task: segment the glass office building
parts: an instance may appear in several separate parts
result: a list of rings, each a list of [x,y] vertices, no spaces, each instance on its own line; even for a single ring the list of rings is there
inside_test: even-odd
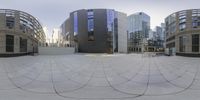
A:
[[[145,43],[148,37],[149,37],[150,25],[150,16],[142,12],[138,12],[138,13],[133,14],[129,16],[128,17],[128,51],[131,52],[142,52],[146,50],[144,50],[145,48]]]

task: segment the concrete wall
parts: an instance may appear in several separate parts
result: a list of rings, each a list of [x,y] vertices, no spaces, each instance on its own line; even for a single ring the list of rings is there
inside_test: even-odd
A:
[[[75,49],[70,47],[66,48],[51,47],[39,47],[39,54],[42,55],[61,55],[74,54],[75,50]]]
[[[128,43],[127,38],[127,22],[128,24],[127,19],[127,15],[124,13],[122,13],[118,12],[118,52],[123,53],[127,53],[127,49],[128,47],[127,46],[128,44],[127,41]]]

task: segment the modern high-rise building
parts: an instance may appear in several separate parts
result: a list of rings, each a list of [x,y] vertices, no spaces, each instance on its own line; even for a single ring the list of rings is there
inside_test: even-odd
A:
[[[14,56],[28,54],[38,52],[38,46],[41,46],[45,44],[45,35],[43,29],[41,25],[37,19],[31,15],[27,13],[20,11],[8,9],[0,9],[0,56]]]
[[[147,41],[148,36],[149,38],[150,24],[150,16],[142,12],[138,12],[138,13],[133,14],[129,16],[128,17],[128,51],[131,52],[141,52],[145,51],[145,45]]]
[[[200,56],[200,18],[200,9],[191,9],[189,10],[185,10],[176,12],[170,15],[165,19],[166,29],[166,49],[168,54],[172,55],[174,54],[188,56]]]
[[[82,9],[70,13],[70,17],[61,25],[61,32],[67,42],[65,42],[67,46],[71,46],[75,47],[77,52],[101,53],[106,53],[123,52],[127,53],[127,15],[124,13],[119,12],[112,9]]]
[[[161,25],[162,26],[156,26],[154,30],[150,30],[149,33],[148,44],[147,51],[164,51],[164,36],[165,30],[164,29],[165,27]]]

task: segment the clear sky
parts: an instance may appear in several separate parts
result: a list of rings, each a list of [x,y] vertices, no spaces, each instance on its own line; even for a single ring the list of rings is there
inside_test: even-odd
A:
[[[129,15],[138,12],[142,12],[140,11],[147,13],[151,18],[151,28],[153,28],[158,25],[162,22],[164,22],[164,18],[171,14],[172,13],[180,10],[189,9],[196,9],[200,8],[200,0],[1,0],[0,3],[0,8],[3,9],[14,9],[24,11],[30,14],[39,19],[43,26],[47,26],[50,31],[54,28],[59,27],[62,23],[69,15],[69,13],[75,10],[81,9],[100,8],[108,8],[123,12],[128,14]]]

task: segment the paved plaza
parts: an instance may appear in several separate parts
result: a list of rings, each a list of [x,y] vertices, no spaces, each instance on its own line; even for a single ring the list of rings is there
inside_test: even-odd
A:
[[[27,56],[8,58],[0,58],[0,100],[199,100],[200,96],[200,58],[196,58],[175,56],[167,57],[169,56],[154,56],[150,54],[116,54],[112,55],[104,54],[76,54],[72,55],[43,56]]]

